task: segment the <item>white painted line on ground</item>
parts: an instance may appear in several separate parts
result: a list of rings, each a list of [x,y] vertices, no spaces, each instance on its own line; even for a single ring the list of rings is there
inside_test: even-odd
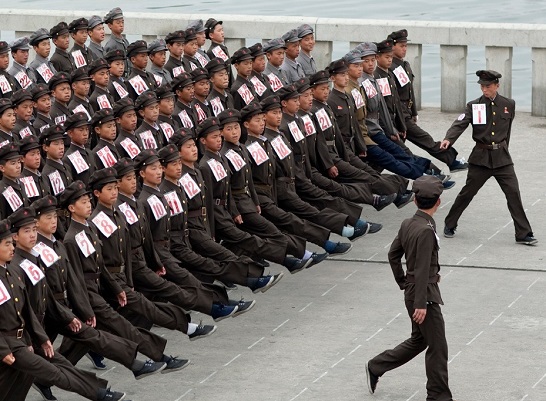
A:
[[[442,206],[440,206],[440,209],[444,209],[443,208],[451,203],[451,201],[447,201],[447,202],[442,204]]]
[[[527,212],[528,210],[528,208],[526,208],[525,207],[524,212]]]
[[[546,376],[546,372],[532,387],[534,389]]]
[[[307,387],[302,390],[302,391],[292,398],[289,400],[291,401],[295,400],[297,398],[306,391],[309,389]]]
[[[371,336],[367,339],[365,340],[368,341],[370,340],[378,334],[384,329],[381,328],[379,329]]]
[[[368,262],[370,260],[379,254],[377,253],[374,254],[367,259]]]
[[[413,399],[419,392],[420,391],[416,391],[413,395],[409,397],[406,401],[409,401]]]
[[[466,258],[467,257],[464,257],[455,264],[458,265],[463,262]]]
[[[200,382],[200,384],[203,384],[205,382],[217,373],[217,371],[215,371],[212,373]]]
[[[102,373],[103,374],[98,375],[98,377],[101,377],[105,375],[115,369],[115,366],[111,368]]]
[[[192,389],[190,389],[188,390],[178,398],[174,401],[179,401],[192,391]]]
[[[392,243],[392,241],[390,242],[385,246],[384,245],[384,249],[388,248],[388,246],[389,248]]]
[[[318,381],[328,373],[327,371],[326,371],[313,381],[313,383],[316,383]]]
[[[238,354],[238,355],[231,359],[230,361],[223,365],[224,367],[227,366],[237,359],[237,358],[241,356],[241,354]]]
[[[467,346],[471,344],[473,342],[482,334],[483,334],[483,331],[482,331],[479,333],[471,340],[466,344]]]
[[[528,289],[526,290],[531,290],[529,289],[541,279],[539,278],[538,278],[526,288]]]
[[[523,396],[520,401],[521,401],[525,400],[528,396],[528,394],[527,394]]]
[[[541,201],[541,199],[537,199],[531,206],[535,206],[537,203]]]
[[[251,349],[252,348],[260,342],[266,338],[264,337],[262,337],[254,343],[248,347],[247,348],[247,349]]]
[[[474,250],[469,253],[470,255],[477,251],[479,249],[484,245],[482,244],[481,244],[477,246]]]
[[[452,357],[448,362],[449,365],[456,357],[460,355],[462,351],[460,351]]]
[[[321,296],[325,296],[327,294],[336,287],[337,287],[337,284],[335,284],[335,285],[322,294]]]
[[[488,240],[492,239],[492,238],[500,232],[500,230],[497,230],[494,234],[489,237]]]
[[[359,345],[356,347],[351,351],[349,353],[347,356],[349,356],[359,349],[362,345]]]
[[[502,317],[503,312],[502,312],[492,320],[489,324],[490,326],[494,324],[498,318],[500,318],[501,315]]]
[[[508,307],[509,308],[511,308],[522,296],[523,295],[519,295]]]
[[[505,228],[513,222],[512,218],[508,223],[503,226],[503,228]]]
[[[313,303],[311,302],[306,305],[306,306],[299,310],[299,312],[301,312],[305,310],[307,308]]]
[[[333,368],[343,361],[344,359],[345,361],[345,357],[342,357],[342,358],[331,366],[331,368]]]
[[[344,278],[344,280],[346,280],[351,277],[351,276],[357,272],[357,270],[354,271]]]
[[[446,275],[442,276],[442,280],[445,280],[453,271],[454,270],[450,270]]]
[[[387,323],[387,325],[391,325],[389,324],[391,323],[398,318],[401,314],[402,313],[399,313]]]
[[[286,320],[274,329],[271,331],[275,332],[276,331],[289,321],[291,319],[288,319]]]

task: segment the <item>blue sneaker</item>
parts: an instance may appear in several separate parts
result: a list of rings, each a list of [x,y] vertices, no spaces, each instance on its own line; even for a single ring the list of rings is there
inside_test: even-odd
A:
[[[182,359],[181,359],[177,357],[170,356],[166,356],[164,355],[163,359],[166,364],[167,364],[166,368],[162,371],[162,374],[170,373],[171,372],[180,370],[186,367],[190,364],[190,360]]]
[[[311,258],[307,259],[300,259],[292,257],[286,257],[285,260],[284,267],[286,267],[291,274],[294,274],[308,267],[312,262]]]
[[[256,302],[255,300],[248,301],[244,301],[244,299],[239,300],[241,301],[229,300],[229,304],[232,305],[236,305],[238,308],[237,312],[233,314],[233,318],[239,315],[247,312],[253,308]]]
[[[354,228],[354,234],[347,238],[352,242],[367,234],[374,223],[366,223],[362,225],[357,224]]]
[[[340,255],[348,253],[352,248],[353,245],[350,243],[346,243],[338,242],[335,247],[332,251],[326,251],[331,255]]]
[[[105,365],[103,356],[92,351],[89,351],[86,355],[86,356],[92,363],[94,368],[98,370],[105,370],[107,369],[107,365]]]
[[[455,160],[449,168],[450,168],[450,172],[455,172],[465,170],[469,169],[468,168],[468,164],[463,157],[459,160]]]
[[[217,329],[217,326],[213,325],[203,325],[201,320],[199,324],[196,329],[192,334],[188,335],[190,341],[195,341],[195,340],[209,336],[214,333]]]
[[[455,181],[451,181],[449,180],[442,183],[444,189],[448,190],[449,189],[453,188],[455,185]]]
[[[308,268],[309,268],[326,260],[329,254],[326,252],[321,254],[313,253],[310,259],[311,259],[312,262],[309,264]]]
[[[265,292],[283,278],[283,273],[278,274],[273,276],[269,275],[260,277],[251,281],[254,281],[249,287],[252,291],[254,293],[262,292],[263,294]]]
[[[236,306],[227,305],[216,303],[214,303],[212,307],[211,313],[211,317],[212,317],[214,321],[220,321],[227,318],[232,316],[233,314],[237,312],[238,308],[237,304]]]
[[[133,371],[134,376],[137,381],[143,378],[160,372],[168,365],[164,362],[155,362],[151,360],[147,360],[142,368],[137,371]]]

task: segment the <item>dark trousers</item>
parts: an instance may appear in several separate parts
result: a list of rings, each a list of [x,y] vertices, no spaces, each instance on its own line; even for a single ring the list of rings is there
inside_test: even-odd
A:
[[[497,181],[505,195],[508,208],[513,220],[515,228],[515,235],[517,239],[525,238],[532,230],[523,207],[517,178],[513,165],[509,165],[497,168],[489,168],[472,164],[469,164],[467,179],[465,185],[461,190],[445,219],[445,223],[448,228],[456,228],[459,219],[463,212],[480,189],[490,177],[494,177]]]
[[[406,134],[406,139],[425,151],[435,158],[443,162],[449,166],[451,166],[456,159],[458,152],[452,147],[446,150],[440,150],[440,141],[435,141],[428,132],[425,131],[414,122],[413,119],[410,118],[405,120],[407,129]]]
[[[312,183],[318,187],[326,191],[331,195],[336,196],[359,203],[369,204],[373,204],[373,192],[371,188],[370,180],[366,173],[358,169],[343,161],[341,161],[335,165],[338,169],[338,177],[334,180],[321,173],[313,167],[311,179]],[[353,172],[358,176],[363,178],[360,180],[351,178],[351,173],[345,174],[344,169]]]
[[[425,362],[427,379],[427,401],[452,401],[452,395],[448,385],[448,348],[445,333],[445,326],[440,306],[436,304],[429,304],[424,322],[419,325],[412,320],[412,328],[411,337],[403,342],[393,349],[385,351],[375,357],[368,362],[368,367],[373,374],[380,376],[387,372],[405,364],[421,353],[426,350]],[[406,301],[406,306],[410,319],[414,312],[413,301]]]
[[[429,168],[430,160],[421,157],[408,155],[403,149],[391,140],[383,133],[378,133],[372,136],[372,140],[378,144],[375,146],[368,146],[367,155],[367,159],[374,164],[380,167],[407,178],[416,179],[424,174],[425,171]]]

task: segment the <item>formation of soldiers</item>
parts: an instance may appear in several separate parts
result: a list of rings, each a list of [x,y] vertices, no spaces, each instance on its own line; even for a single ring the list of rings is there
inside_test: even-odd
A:
[[[357,239],[380,230],[382,225],[361,219],[364,203],[379,211],[392,204],[399,209],[414,200],[409,181],[427,175],[438,177],[444,190],[456,184],[429,159],[412,154],[404,142],[410,141],[446,165],[451,173],[469,168],[452,146],[444,148],[418,125],[411,67],[405,59],[408,31],[398,30],[379,43],[365,42],[320,71],[313,58],[314,34],[312,26],[302,25],[271,41],[231,51],[225,46],[222,20],[192,21],[186,29],[173,32],[148,44],[141,39],[129,44],[123,35],[123,11],[116,7],[103,18],[94,16],[41,29],[10,44],[0,41],[0,219],[0,339],[0,400],[22,401],[32,385],[46,400],[56,400],[50,388],[55,385],[94,400],[121,400],[126,395],[106,388],[106,382],[73,366],[86,354],[97,368],[104,368],[103,355],[130,369],[136,378],[183,369],[190,361],[165,354],[166,340],[149,331],[153,324],[182,332],[192,341],[215,333],[217,326],[192,323],[188,311],[198,311],[218,321],[250,311],[256,301],[230,299],[226,290],[239,285],[260,294],[277,284],[284,276],[263,273],[272,261],[294,274],[324,261],[329,255],[348,253]],[[50,345],[60,333],[64,337],[58,351]],[[307,241],[320,246],[322,253],[308,251]],[[340,242],[329,240],[332,232],[347,239]],[[137,351],[151,358],[145,362],[135,358]],[[105,24],[112,34],[105,44]],[[28,61],[30,45],[37,55]]]

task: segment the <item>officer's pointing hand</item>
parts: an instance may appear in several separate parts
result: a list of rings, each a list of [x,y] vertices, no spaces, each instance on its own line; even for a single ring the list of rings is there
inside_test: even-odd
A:
[[[417,324],[420,324],[424,322],[426,315],[427,310],[425,309],[415,309],[412,318]]]
[[[443,139],[440,145],[440,149],[443,150],[447,150],[450,146],[451,144],[449,140],[444,139],[444,141]]]

